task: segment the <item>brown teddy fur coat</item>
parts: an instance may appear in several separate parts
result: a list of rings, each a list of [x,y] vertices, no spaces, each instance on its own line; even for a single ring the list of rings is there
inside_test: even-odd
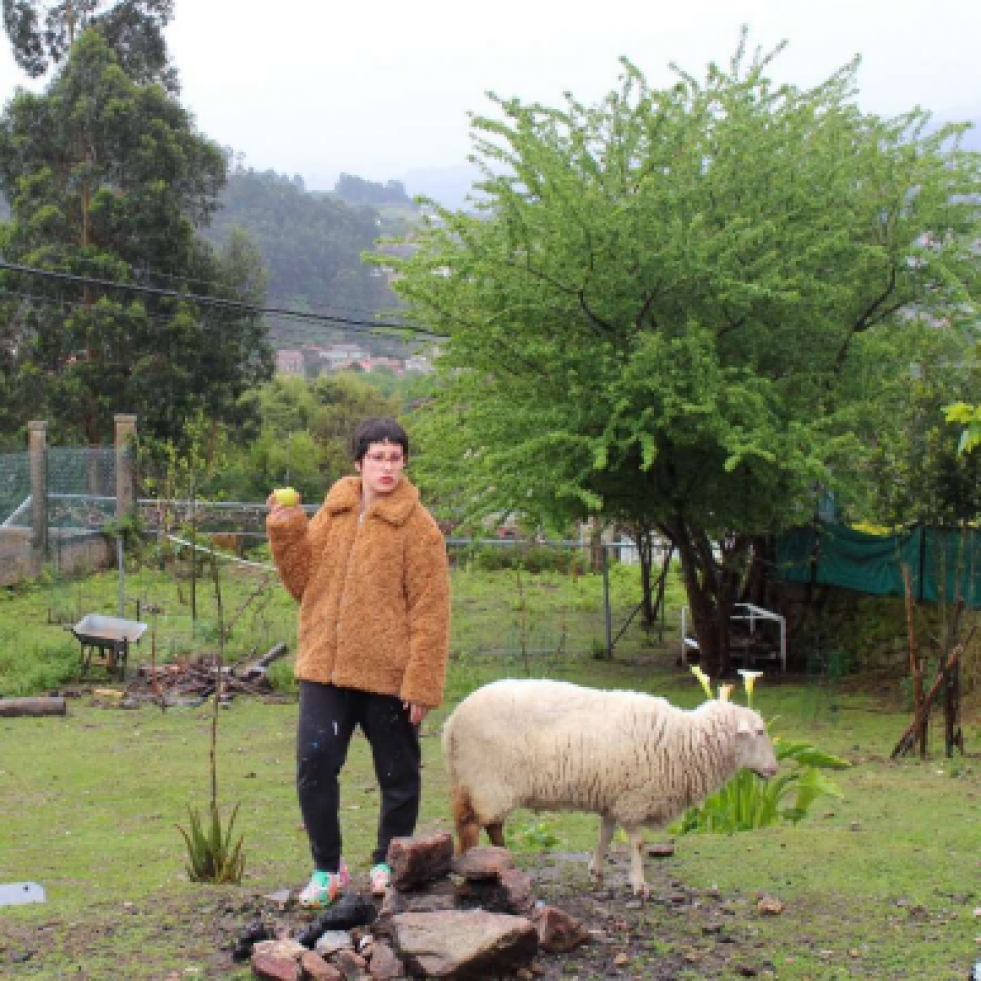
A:
[[[379,496],[360,522],[361,477],[345,477],[332,487],[320,509],[309,522],[302,509],[266,519],[274,559],[286,589],[300,602],[298,654],[295,673],[297,678],[394,696],[432,708],[442,702],[448,652],[450,590],[445,540],[433,518],[420,502],[417,489],[404,477],[390,494]]]

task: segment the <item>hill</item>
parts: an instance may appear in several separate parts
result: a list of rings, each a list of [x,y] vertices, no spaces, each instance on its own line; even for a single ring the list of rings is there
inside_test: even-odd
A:
[[[307,192],[300,178],[238,166],[231,173],[221,197],[221,206],[203,235],[218,245],[226,245],[235,227],[246,231],[260,251],[268,273],[268,305],[323,312],[355,320],[370,320],[374,314],[390,311],[400,305],[382,272],[362,262],[361,252],[373,250],[376,238],[385,231],[380,214],[374,207],[349,204],[335,196]],[[333,329],[323,325],[273,320],[270,327],[275,347],[297,347],[305,343],[323,344],[356,339],[376,353],[393,353],[403,346],[386,338],[366,337],[364,330]]]

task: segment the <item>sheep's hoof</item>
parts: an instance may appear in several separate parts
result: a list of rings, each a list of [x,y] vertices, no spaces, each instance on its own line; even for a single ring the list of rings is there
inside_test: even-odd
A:
[[[639,899],[646,900],[650,897],[650,891],[649,886],[645,883],[643,883],[638,886],[634,884],[632,887],[634,896]]]

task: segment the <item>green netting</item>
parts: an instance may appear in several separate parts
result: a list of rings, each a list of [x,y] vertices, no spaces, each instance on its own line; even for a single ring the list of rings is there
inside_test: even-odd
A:
[[[793,529],[779,537],[777,544],[777,578],[784,581],[832,585],[880,596],[903,596],[905,592],[902,569],[904,564],[910,570],[913,595],[917,600],[934,602],[962,598],[972,608],[981,608],[981,534],[973,530],[950,530],[920,526],[892,535],[871,535],[833,522],[822,522],[814,526]]]

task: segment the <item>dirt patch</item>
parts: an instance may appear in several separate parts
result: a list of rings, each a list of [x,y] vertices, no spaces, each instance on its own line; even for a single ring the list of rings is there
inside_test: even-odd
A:
[[[668,864],[647,864],[652,897],[643,902],[633,899],[626,882],[626,856],[614,856],[603,889],[589,888],[586,873],[587,853],[551,853],[531,870],[537,897],[579,918],[590,932],[591,941],[570,953],[540,956],[537,961],[538,976],[548,981],[609,978],[667,981],[672,978],[771,977],[774,968],[745,925],[753,905],[747,897],[724,896],[716,890],[697,892],[671,877]],[[163,903],[92,907],[84,924],[51,920],[40,923],[0,923],[0,975],[19,978],[54,979],[69,976],[80,981],[107,981],[115,977],[164,981],[249,977],[248,966],[232,962],[231,953],[235,940],[257,912],[297,930],[311,917],[299,911],[280,912],[261,894],[250,890],[201,887],[201,893]]]

